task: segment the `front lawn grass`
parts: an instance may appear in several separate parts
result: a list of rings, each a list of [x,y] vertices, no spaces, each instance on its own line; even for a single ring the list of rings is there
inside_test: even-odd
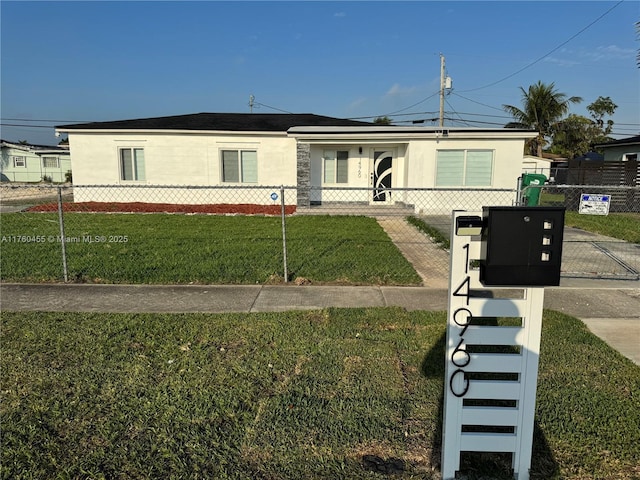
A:
[[[440,453],[445,321],[444,313],[403,311],[394,307],[258,314],[160,314],[3,313],[0,335],[2,454],[0,470],[2,479],[60,478],[373,479],[391,478],[372,469],[376,464],[396,473],[392,478],[436,479]],[[590,333],[580,321],[553,311],[544,315],[532,479],[631,479],[640,476],[640,369]],[[484,465],[471,463],[468,471],[482,471]]]
[[[448,237],[443,234],[440,230],[428,224],[423,220],[419,218],[411,216],[406,217],[407,222],[414,226],[425,234],[437,245],[445,250],[449,250],[450,246],[450,241]]]
[[[280,217],[141,214],[106,214],[66,213],[64,217],[68,271],[71,281],[103,283],[157,283],[250,284],[282,281],[284,276],[283,265],[282,228]],[[315,283],[380,284],[418,285],[421,279],[374,219],[365,217],[310,216],[306,217],[287,217],[288,270],[291,281],[300,276]],[[2,281],[58,281],[63,277],[60,237],[57,215],[44,213],[14,213],[1,215]]]
[[[571,211],[567,211],[565,215],[565,226],[574,227],[633,243],[640,244],[640,214],[636,213],[611,213],[607,216],[595,215],[586,215]]]

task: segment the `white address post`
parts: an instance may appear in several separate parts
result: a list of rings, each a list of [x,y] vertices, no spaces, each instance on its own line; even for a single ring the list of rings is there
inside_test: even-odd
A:
[[[482,217],[482,212],[454,212],[452,220],[448,317],[446,336],[446,360],[441,471],[444,480],[454,479],[459,470],[462,452],[490,452],[511,453],[513,473],[516,480],[528,480],[531,462],[536,392],[544,294],[544,287],[499,287],[513,291],[515,298],[492,298],[492,288],[487,288],[480,282],[477,264],[481,254],[481,239],[477,230],[466,228],[456,228],[459,218]],[[486,318],[509,319],[510,326],[487,325],[473,319]]]

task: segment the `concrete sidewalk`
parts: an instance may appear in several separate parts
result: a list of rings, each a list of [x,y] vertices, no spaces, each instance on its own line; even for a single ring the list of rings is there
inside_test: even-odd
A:
[[[199,312],[219,313],[228,312],[271,312],[329,308],[397,306],[409,310],[447,311],[448,291],[443,288],[377,286],[363,286],[223,285],[184,285],[177,286],[65,284],[0,284],[0,307],[7,311],[44,311],[180,313]],[[593,332],[640,366],[640,281],[564,281],[562,286],[545,288],[545,308],[562,312],[581,319]]]

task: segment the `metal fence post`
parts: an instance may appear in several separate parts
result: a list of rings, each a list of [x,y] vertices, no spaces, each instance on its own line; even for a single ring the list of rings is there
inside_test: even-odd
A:
[[[522,199],[522,184],[521,182],[522,178],[520,175],[517,180],[516,193],[516,199],[514,204],[515,206],[519,206],[523,204]]]
[[[68,273],[66,253],[65,231],[64,228],[63,207],[62,204],[62,188],[58,186],[57,190],[58,206],[58,212],[60,232],[60,238],[62,251],[63,269],[64,279],[65,283],[68,282]]]
[[[284,186],[281,186],[280,190],[281,204],[281,215],[282,227],[283,249],[283,258],[284,278],[284,282],[288,283],[287,255],[286,234],[285,209],[285,199]]]

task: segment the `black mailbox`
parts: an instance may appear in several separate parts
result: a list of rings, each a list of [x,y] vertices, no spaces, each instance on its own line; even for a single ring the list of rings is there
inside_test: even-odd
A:
[[[557,286],[560,282],[560,274],[565,208],[561,207],[483,207],[483,223],[480,268],[480,280],[484,285],[493,286]]]

